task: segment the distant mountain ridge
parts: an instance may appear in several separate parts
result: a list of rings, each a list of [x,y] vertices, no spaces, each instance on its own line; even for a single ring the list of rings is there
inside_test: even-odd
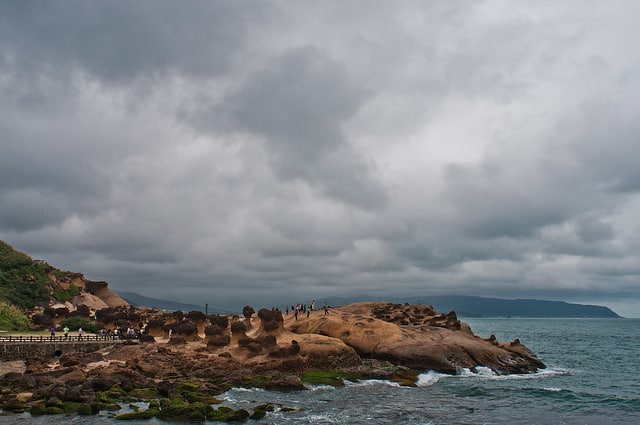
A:
[[[325,301],[331,306],[336,306],[365,301],[376,301],[389,302],[401,304],[406,303],[430,305],[439,313],[454,311],[461,317],[565,318],[619,318],[620,316],[607,307],[592,305],[577,304],[560,301],[555,301],[532,299],[503,299],[474,296],[450,295],[403,297],[381,297],[360,295],[360,296],[316,298],[317,305],[322,305]],[[155,307],[160,309],[189,311],[193,310],[204,311],[206,306],[181,303],[160,299],[147,297],[134,293],[117,291],[120,296],[133,305]],[[208,310],[210,314],[230,313],[232,309],[225,310],[210,306]]]
[[[195,305],[148,297],[135,293],[118,291],[118,294],[124,299],[132,305],[137,306],[155,307],[156,308],[166,310],[180,310],[185,312],[194,311],[205,311],[205,305]],[[210,314],[219,314],[229,312],[213,307],[206,310]]]
[[[439,295],[437,296],[395,297],[375,297],[379,299],[368,297],[331,297],[326,299],[330,305],[339,305],[359,301],[385,301],[399,303],[416,303],[430,305],[440,312],[455,311],[459,316],[476,317],[510,317],[533,318],[619,318],[620,316],[607,307],[594,305],[573,304],[562,301],[555,301],[531,299],[503,299],[473,296],[449,295]]]

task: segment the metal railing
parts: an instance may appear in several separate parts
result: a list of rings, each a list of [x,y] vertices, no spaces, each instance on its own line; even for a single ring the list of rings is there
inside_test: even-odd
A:
[[[68,342],[75,342],[73,343],[82,342],[116,342],[128,340],[135,340],[137,338],[126,335],[97,335],[91,334],[81,336],[77,335],[61,336],[33,335],[10,335],[0,336],[0,342],[27,343],[46,343],[55,342],[59,343]]]

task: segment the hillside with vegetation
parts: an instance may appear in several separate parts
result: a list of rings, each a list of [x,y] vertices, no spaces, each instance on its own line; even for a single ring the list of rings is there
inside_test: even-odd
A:
[[[62,321],[74,316],[81,316],[87,318],[94,312],[103,308],[122,306],[128,306],[127,302],[108,289],[108,282],[94,282],[87,279],[82,274],[58,269],[41,260],[36,260],[25,254],[16,250],[4,241],[0,241],[0,330],[10,330],[17,331],[31,328],[40,329],[58,325]]]
[[[52,267],[45,262],[34,260],[25,254],[17,251],[4,242],[0,240],[0,299],[20,309],[26,310],[48,304],[52,297],[59,296],[64,297],[68,294],[53,294],[50,274],[60,278],[64,278],[65,272]]]

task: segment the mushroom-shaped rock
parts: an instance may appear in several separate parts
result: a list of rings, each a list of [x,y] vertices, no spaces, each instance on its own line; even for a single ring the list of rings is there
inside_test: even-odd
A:
[[[300,345],[294,340],[287,346],[278,346],[276,349],[269,352],[269,357],[283,358],[285,357],[298,355],[300,352]]]
[[[222,328],[216,324],[205,327],[204,331],[205,335],[205,339],[204,343],[208,345],[218,346],[229,345],[231,338],[229,331],[227,327]],[[216,341],[212,343],[213,339]],[[224,343],[222,342],[227,341]]]
[[[227,328],[229,324],[229,319],[227,316],[217,315],[209,315],[208,318],[211,325],[215,325],[221,328]]]
[[[230,345],[231,341],[231,337],[228,335],[210,335],[212,336],[207,336],[207,346],[210,347],[219,347],[226,346]]]
[[[260,343],[253,338],[245,336],[238,339],[238,347],[246,349],[253,355],[261,354],[263,347]]]
[[[238,322],[233,322],[231,325],[231,343],[234,344],[238,344],[239,339],[240,339],[246,336],[246,334],[247,328],[244,322],[236,321]]]
[[[279,311],[275,311],[267,309],[259,309],[258,316],[261,320],[261,324],[260,328],[258,332],[261,333],[265,332],[267,333],[271,333],[279,331],[284,331],[283,320],[282,313]]]
[[[203,312],[197,310],[193,310],[188,313],[186,317],[192,322],[196,325],[198,334],[203,334],[204,332],[206,316]]]
[[[146,330],[149,335],[156,337],[163,337],[166,335],[165,326],[165,319],[161,318],[150,319],[146,326]]]
[[[167,343],[171,345],[185,345],[187,342],[186,338],[183,336],[176,335],[172,335]]]
[[[192,321],[188,320],[184,320],[170,325],[172,331],[172,335],[178,335],[184,337],[188,341],[199,341],[200,337],[198,336],[197,327]]]
[[[248,305],[244,307],[242,312],[245,319],[245,323],[247,328],[247,330],[251,329],[251,317],[255,314],[255,310],[250,306],[248,306]]]
[[[145,334],[141,334],[139,338],[139,341],[145,343],[154,343],[156,342],[155,337],[147,333],[143,333]]]

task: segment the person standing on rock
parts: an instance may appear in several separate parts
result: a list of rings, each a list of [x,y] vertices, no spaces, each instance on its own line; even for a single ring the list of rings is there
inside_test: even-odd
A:
[[[78,332],[78,339],[82,341],[83,331],[82,327],[79,327]]]
[[[327,315],[329,314],[329,307],[327,303],[328,302],[325,302],[323,307],[324,311],[324,314]]]
[[[68,339],[68,334],[70,330],[66,325],[63,329],[64,334],[64,338],[65,340]]]
[[[52,326],[50,328],[50,338],[51,340],[55,339],[55,328],[56,327]]]

